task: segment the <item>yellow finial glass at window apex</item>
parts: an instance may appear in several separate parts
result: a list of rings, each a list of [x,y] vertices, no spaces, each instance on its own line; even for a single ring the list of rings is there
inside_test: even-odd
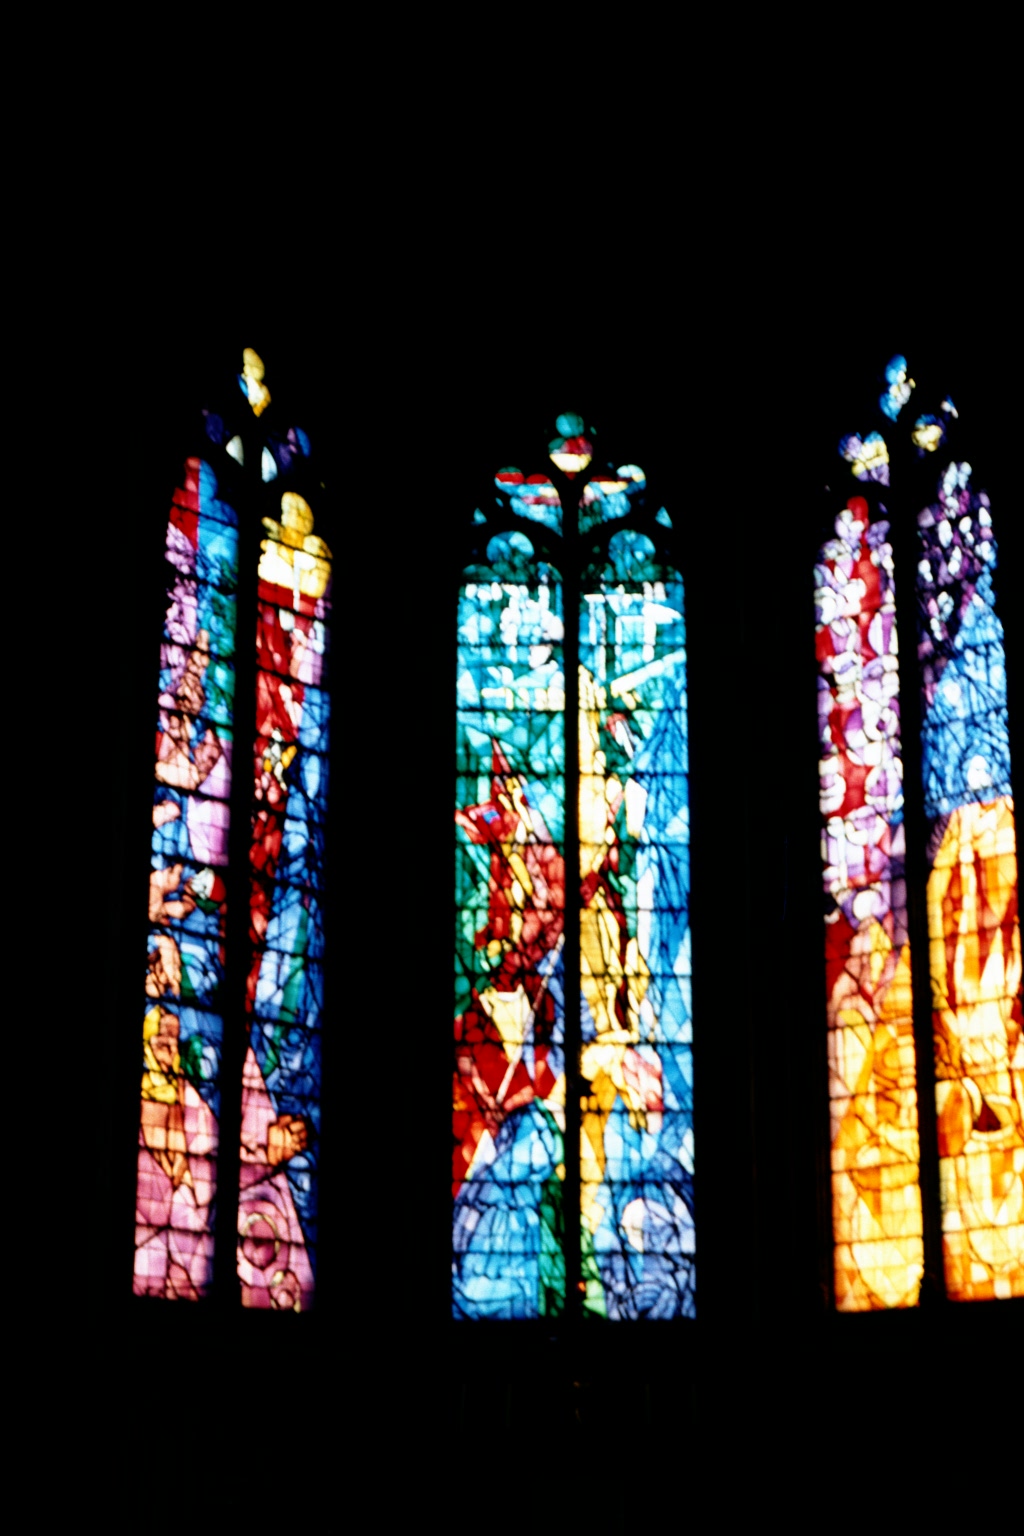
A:
[[[248,400],[257,418],[271,402],[270,392],[263,383],[265,369],[263,362],[254,349],[246,347],[243,351],[243,375]]]

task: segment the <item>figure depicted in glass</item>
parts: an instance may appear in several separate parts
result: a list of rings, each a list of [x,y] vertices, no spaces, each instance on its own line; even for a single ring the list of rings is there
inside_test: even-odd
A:
[[[206,1293],[212,1274],[213,1222],[221,1086],[219,1069],[224,1025],[221,994],[224,971],[225,883],[232,763],[237,537],[235,512],[216,497],[217,482],[208,463],[190,458],[170,512],[167,533],[168,586],[159,683],[149,907],[150,937],[144,989],[142,1074],[137,1187],[135,1290],[140,1294],[197,1299]]]
[[[693,1158],[685,659],[682,582],[658,555],[649,533],[671,526],[667,512],[643,512],[643,471],[629,466],[596,472],[574,492],[572,537],[562,537],[563,502],[548,476],[503,469],[490,519],[478,510],[482,558],[464,572],[458,607],[453,1306],[457,1318],[556,1317],[566,1306],[565,1225],[579,1220],[583,1311],[592,1316],[626,1318],[692,1315],[694,1308]],[[569,482],[586,473],[594,455],[580,418],[564,416],[549,453]],[[566,994],[578,1011],[577,1055],[567,1080],[580,1097],[580,1142],[565,1146]],[[565,781],[566,666],[575,663],[579,781]],[[575,889],[566,889],[566,816],[575,817],[580,867]],[[579,973],[565,977],[566,913],[578,926]],[[580,1210],[565,1210],[566,1162],[578,1158]],[[566,561],[578,596],[567,637],[563,600]],[[583,551],[578,535],[598,531]]]

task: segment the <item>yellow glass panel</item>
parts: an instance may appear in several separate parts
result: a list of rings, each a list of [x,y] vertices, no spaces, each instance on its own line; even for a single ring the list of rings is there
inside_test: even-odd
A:
[[[835,522],[836,537],[823,547],[817,572],[817,645],[820,674],[820,798],[824,887],[831,909],[826,924],[826,979],[836,1304],[843,1311],[915,1306],[923,1270],[923,1240],[911,968],[906,919],[896,631],[891,554],[884,523],[871,524],[866,501],[854,496]]]
[[[951,814],[929,878],[928,903],[937,1082],[937,1112],[946,1281],[949,1294],[956,1299],[973,1300],[1024,1295],[1024,1049],[1020,1016],[1021,946],[1017,906],[1013,803],[1006,795],[988,803],[962,806]]]

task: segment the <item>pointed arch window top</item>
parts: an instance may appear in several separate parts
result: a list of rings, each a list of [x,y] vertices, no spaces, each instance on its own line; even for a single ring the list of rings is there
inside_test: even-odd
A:
[[[549,458],[561,475],[571,482],[585,476],[576,496],[576,529],[581,536],[599,525],[624,518],[639,507],[648,482],[644,470],[634,463],[594,465],[594,428],[584,437],[583,417],[575,413],[562,413],[555,422],[558,435],[548,444]],[[503,493],[493,499],[499,514],[507,509],[519,517],[541,524],[560,536],[564,533],[563,506],[558,487],[547,473],[525,474],[518,466],[506,466],[497,471],[494,482],[497,491]],[[656,521],[669,528],[673,525],[665,509],[658,511]],[[488,516],[478,508],[473,519],[477,524],[486,524]]]
[[[261,480],[266,484],[279,476],[288,476],[294,468],[312,456],[312,444],[309,435],[303,428],[293,425],[283,432],[267,432],[259,451]],[[229,405],[226,417],[204,407],[202,414],[207,437],[241,466],[245,465],[245,449],[239,420]],[[245,348],[243,354],[243,372],[237,376],[240,388],[257,418],[271,404],[270,392],[262,382],[265,365],[252,348]]]
[[[862,436],[855,432],[844,435],[838,446],[839,453],[848,462],[855,477],[862,482],[875,482],[885,486],[890,484],[890,447],[881,432],[874,430]],[[948,393],[942,399],[937,412],[924,412],[915,419],[910,436],[919,458],[936,451],[946,443],[951,422],[958,419],[958,413]],[[907,359],[900,354],[891,359],[885,370],[886,390],[879,396],[878,405],[887,420],[895,423],[904,405],[908,402],[916,382],[907,375]]]

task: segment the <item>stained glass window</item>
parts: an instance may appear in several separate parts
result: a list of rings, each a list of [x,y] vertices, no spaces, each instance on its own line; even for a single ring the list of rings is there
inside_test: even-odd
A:
[[[614,1319],[692,1317],[695,1307],[685,618],[670,514],[649,497],[641,468],[595,463],[593,437],[577,415],[559,416],[544,474],[504,467],[470,525],[458,603],[456,807],[453,1309],[456,1318],[553,1318],[572,1312]]]
[[[202,412],[203,455],[187,459],[167,523],[165,614],[158,693],[137,1186],[135,1289],[138,1294],[198,1300],[234,1269],[238,1299],[243,1306],[302,1311],[313,1302],[316,1266],[324,947],[323,909],[330,703],[327,674],[332,552],[314,525],[324,488],[312,471],[312,444],[304,429],[275,427],[262,358],[246,348],[235,395]]]
[[[970,465],[948,457],[947,442],[958,414],[948,396],[889,444],[880,431],[842,438],[840,452],[864,490],[848,499],[819,555],[816,577],[822,838],[826,924],[826,982],[829,1040],[835,1300],[843,1311],[917,1305],[923,1277],[953,1300],[992,1299],[1024,1295],[1024,1065],[1021,1006],[1021,956],[1003,633],[995,611],[996,546],[989,502]],[[878,407],[894,425],[915,386],[902,356],[889,363]],[[937,1229],[928,1237],[928,1204],[938,1211]],[[909,713],[918,728],[908,737],[901,721]]]

